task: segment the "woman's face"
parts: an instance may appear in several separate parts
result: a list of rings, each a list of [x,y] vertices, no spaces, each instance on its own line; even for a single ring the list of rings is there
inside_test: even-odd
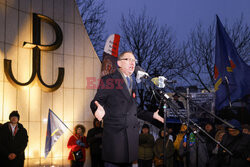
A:
[[[217,140],[222,141],[222,139],[225,133],[221,133],[219,136],[219,139]]]
[[[78,135],[82,134],[82,130],[79,126],[79,128],[77,128],[77,133]]]

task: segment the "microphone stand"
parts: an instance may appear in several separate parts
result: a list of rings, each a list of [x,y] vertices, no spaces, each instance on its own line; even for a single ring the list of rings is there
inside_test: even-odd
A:
[[[171,100],[166,98],[164,95],[160,94],[156,91],[155,90],[156,94],[157,94],[161,97],[165,98],[167,103],[173,110],[176,116],[177,115],[180,119],[181,121],[182,119],[182,122],[186,122],[184,121],[183,120],[183,119],[185,120],[189,120],[182,114],[179,113],[181,112],[177,112],[178,110],[178,106],[171,101]],[[191,119],[190,118],[188,123],[187,121],[186,124],[188,124],[190,122],[201,131],[205,134],[212,140],[216,143],[231,155],[233,155],[232,152],[222,145],[209,134],[197,124]],[[189,130],[190,128],[193,132],[193,129],[189,127]],[[166,121],[165,119],[164,121]]]
[[[163,156],[164,158],[163,163],[163,167],[166,167],[167,154],[166,151],[166,139],[167,141],[166,134],[167,129],[166,122],[167,116],[169,111],[168,111],[169,109],[167,107],[167,101],[166,97],[162,96],[164,95],[160,96],[161,97],[160,100],[157,98],[156,99],[156,95],[158,95],[158,93],[151,85],[148,87],[147,88],[146,82],[142,82],[148,91],[152,91],[153,92],[153,96],[154,96],[157,102],[159,102],[159,109],[160,107],[160,106],[163,102],[163,106],[164,122],[164,132],[163,147]]]
[[[189,133],[190,135],[189,131],[189,127],[190,115],[190,111],[189,98],[188,98],[187,98],[186,102],[187,101],[186,107],[187,111],[187,123],[186,121],[187,125],[186,123],[187,127],[187,135],[186,133],[187,143],[189,143],[190,142],[189,137]],[[189,167],[189,159],[190,155],[188,151],[187,154],[188,154],[187,157],[189,158],[186,159],[186,163],[187,167]],[[189,96],[189,88],[187,88],[186,92],[187,90],[187,97],[190,97]],[[186,149],[189,150],[189,144],[186,144]]]
[[[165,150],[166,144],[166,139],[167,141],[166,136],[166,127],[167,129],[166,125],[166,121],[165,121],[167,118],[167,103],[165,99],[166,98],[161,97],[163,98],[163,106],[164,120],[164,136],[163,149],[164,153],[163,151],[164,157],[164,164],[163,164],[165,167],[166,163],[166,148]]]
[[[170,99],[165,97],[163,93],[162,95],[162,90],[160,95],[150,84],[149,90],[153,91],[155,95],[154,95],[156,100],[159,102],[159,101],[156,97],[156,93],[160,98],[161,96],[161,101],[165,102],[164,103],[164,108],[163,106],[164,112],[164,144],[163,148],[164,152],[164,162],[163,166],[165,167],[166,165],[166,153],[165,149],[166,145],[166,135],[165,137],[166,129],[167,110],[167,103],[170,107],[172,106],[174,113],[178,116],[180,120],[182,120],[179,114],[178,110],[178,106],[172,102],[171,101]],[[195,105],[199,108],[205,111],[216,118],[224,123],[229,126],[233,128],[235,127],[233,126],[219,117],[212,113],[208,111],[203,107],[196,103],[191,100],[190,99],[190,98],[183,95],[179,93],[173,88],[169,86],[166,84],[165,86],[169,89],[174,91],[177,95],[179,95],[187,100],[188,98],[188,102],[190,102]],[[211,139],[220,146],[231,155],[233,155],[231,151],[230,151],[211,136],[204,130],[199,126],[191,119],[189,117],[187,118],[184,117],[184,119],[188,120],[188,123],[186,120],[187,126],[190,122],[199,129]],[[149,76],[147,76],[143,78],[146,79],[152,78]],[[145,84],[146,89],[148,89],[146,82],[142,82]],[[193,130],[189,127],[189,129]],[[185,122],[184,120],[183,122]],[[189,141],[188,139],[187,141]]]
[[[188,99],[190,101],[188,102],[196,106],[200,109],[211,115],[215,118],[219,120],[228,126],[232,128],[234,128],[234,126],[224,120],[213,113],[208,111],[207,109],[201,106],[190,99],[190,97],[185,96],[176,91],[175,89],[171,87],[166,84],[165,86],[169,89],[176,93],[178,95],[182,97],[186,100]]]

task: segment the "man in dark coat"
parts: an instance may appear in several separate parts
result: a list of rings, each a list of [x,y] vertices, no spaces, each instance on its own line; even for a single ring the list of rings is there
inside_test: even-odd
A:
[[[219,167],[245,167],[249,166],[249,161],[247,160],[250,154],[250,139],[248,135],[242,134],[242,129],[240,124],[238,120],[233,119],[228,122],[234,126],[234,128],[227,128],[228,133],[225,134],[222,139],[221,144],[225,147],[232,152],[233,155],[229,155],[229,153],[228,153],[220,147],[218,152],[218,156],[217,156],[219,163],[216,165]]]
[[[102,140],[103,128],[101,126],[101,122],[97,119],[95,118],[93,122],[94,128],[90,129],[87,134],[87,141],[90,147],[91,162],[91,166],[94,167],[103,167],[102,154]]]
[[[20,117],[18,111],[13,111],[9,116],[9,120],[11,121],[6,123],[0,127],[0,148],[1,160],[3,160],[2,165],[7,167],[23,167],[24,165],[25,154],[24,151],[27,145],[28,141],[28,137],[27,132],[23,125],[19,123],[19,119]]]
[[[132,166],[132,162],[138,159],[139,124],[137,118],[141,115],[145,118],[147,114],[149,120],[153,118],[163,122],[163,118],[159,116],[158,111],[154,113],[148,112],[137,112],[137,108],[135,96],[135,92],[133,88],[133,83],[131,75],[133,74],[135,68],[135,64],[136,60],[132,52],[125,52],[119,55],[117,63],[119,68],[118,70],[111,74],[103,77],[100,82],[99,88],[90,106],[95,117],[99,120],[103,120],[104,129],[103,132],[103,149],[102,156],[105,163],[105,167],[117,167]]]

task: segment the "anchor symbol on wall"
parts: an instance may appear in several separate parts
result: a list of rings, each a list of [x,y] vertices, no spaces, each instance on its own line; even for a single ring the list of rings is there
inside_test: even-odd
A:
[[[18,88],[29,85],[33,85],[35,81],[36,80],[38,84],[41,88],[43,91],[50,92],[57,90],[61,85],[63,81],[64,77],[64,68],[60,67],[58,68],[59,70],[57,79],[55,83],[51,85],[46,84],[42,79],[41,74],[41,51],[51,51],[55,50],[61,46],[63,38],[62,32],[58,24],[53,20],[46,16],[39,14],[33,13],[33,43],[25,42],[23,43],[23,47],[28,49],[32,49],[32,54],[33,52],[32,59],[32,74],[28,82],[23,83],[16,80],[13,74],[11,64],[11,60],[5,59],[4,60],[4,71],[7,78],[10,83],[14,86]],[[56,36],[56,40],[52,44],[48,45],[42,45],[41,42],[41,21],[43,21],[47,23],[52,26],[55,31]]]

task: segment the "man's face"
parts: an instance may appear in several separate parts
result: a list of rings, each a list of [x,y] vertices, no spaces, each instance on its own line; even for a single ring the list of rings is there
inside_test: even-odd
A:
[[[248,129],[244,128],[242,131],[242,133],[246,134],[250,134],[250,130],[249,132]]]
[[[18,120],[18,117],[14,116],[13,115],[10,119],[10,122],[13,124],[17,124]]]
[[[119,68],[120,66],[120,69],[125,75],[130,76],[133,74],[135,68],[135,64],[136,60],[133,54],[131,53],[125,53],[121,59],[117,61]]]
[[[241,132],[239,130],[231,128],[228,128],[228,131],[231,136],[236,136]]]
[[[147,134],[149,132],[148,128],[143,128],[142,131],[143,134]]]
[[[212,125],[208,124],[206,124],[205,129],[208,133],[209,132],[213,129]]]

